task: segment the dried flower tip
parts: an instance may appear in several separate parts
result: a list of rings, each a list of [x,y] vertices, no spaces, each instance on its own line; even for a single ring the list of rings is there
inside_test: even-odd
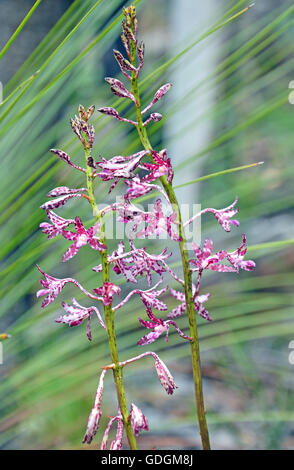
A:
[[[93,157],[91,156],[89,156],[87,160],[87,166],[91,168],[96,169]]]
[[[78,111],[80,119],[84,120],[85,121],[87,120],[87,116],[86,111],[83,105],[80,104],[78,108]]]
[[[145,431],[149,431],[148,423],[146,418],[144,414],[142,412],[136,405],[132,403],[130,411],[131,423],[134,433],[136,437],[138,436],[140,431],[145,430]]]
[[[144,58],[145,49],[145,45],[144,45],[143,41],[141,41],[138,46],[137,49],[137,51],[140,62],[141,63],[143,64]]]
[[[91,105],[88,109],[86,113],[87,115],[87,119],[88,121],[93,114],[95,110],[95,105]]]

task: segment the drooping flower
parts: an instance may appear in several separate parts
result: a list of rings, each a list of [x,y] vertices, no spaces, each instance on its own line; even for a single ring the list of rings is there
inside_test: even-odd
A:
[[[86,432],[82,442],[90,444],[92,441],[98,429],[102,413],[101,410],[101,403],[104,385],[104,381],[106,370],[103,370],[100,377],[95,398],[94,404],[89,417]]]
[[[154,353],[152,354],[155,359],[155,366],[157,374],[161,384],[168,394],[173,394],[175,388],[178,388],[169,370],[162,360],[156,355]]]
[[[144,353],[120,363],[122,367],[124,366],[148,356],[152,356],[155,361],[155,366],[158,377],[162,385],[168,394],[173,394],[175,388],[179,388],[176,385],[174,380],[170,372],[167,367],[159,357],[158,355],[151,351],[148,351]]]
[[[52,224],[45,222],[41,223],[39,227],[43,229],[42,232],[48,235],[48,238],[51,239],[57,236],[63,233],[61,232],[71,224],[75,224],[73,219],[65,219],[54,213],[53,211],[47,210],[47,215]]]
[[[143,164],[146,169],[151,172],[142,179],[143,182],[152,182],[159,178],[167,173],[167,181],[171,184],[173,177],[173,171],[170,159],[168,157],[167,159],[166,148],[158,153],[152,149],[152,156],[154,163],[145,163]]]
[[[67,313],[68,314],[59,316],[55,321],[58,323],[63,323],[67,324],[71,327],[74,326],[78,326],[86,319],[88,320],[87,329],[87,335],[89,340],[92,341],[91,328],[90,323],[92,315],[95,313],[97,316],[99,322],[104,329],[107,329],[101,317],[99,310],[94,306],[88,308],[81,306],[73,297],[72,299],[73,307],[65,302],[62,302],[62,306]]]
[[[77,216],[75,219],[75,224],[76,232],[74,232],[63,230],[62,233],[63,237],[69,240],[74,240],[74,242],[66,252],[62,258],[63,262],[64,262],[75,256],[81,247],[88,244],[95,250],[102,251],[106,249],[106,246],[96,238],[94,237],[98,230],[99,232],[100,224],[98,223],[86,230],[83,225],[80,218]]]
[[[172,324],[181,338],[192,341],[192,338],[184,334],[178,327],[176,323],[172,320],[165,320],[157,318],[152,312],[151,308],[147,305],[146,307],[147,314],[151,321],[147,321],[140,318],[138,319],[141,324],[145,327],[152,330],[151,332],[141,338],[137,343],[139,345],[145,345],[150,344],[160,337],[161,333],[165,333],[165,341],[168,342],[168,336],[169,328]]]
[[[117,296],[119,295],[121,290],[119,286],[116,285],[111,282],[105,282],[102,287],[97,288],[93,289],[94,292],[100,296],[102,296],[104,305],[109,305],[112,303],[114,295],[116,294]]]
[[[129,241],[132,251],[132,273],[135,277],[142,276],[146,273],[147,280],[149,287],[152,283],[152,271],[162,277],[162,273],[166,272],[166,267],[162,264],[166,259],[170,257],[172,253],[168,252],[166,248],[158,255],[148,253],[145,247],[138,249],[137,250],[132,240]]]
[[[170,291],[173,297],[182,302],[170,312],[167,316],[169,318],[176,318],[182,315],[186,310],[186,306],[185,293],[177,291],[171,288],[170,287]],[[202,305],[209,299],[210,295],[209,293],[201,295],[198,295],[193,299],[194,303],[194,309],[198,312],[200,316],[209,321],[213,320],[212,319],[209,313],[206,308]],[[196,287],[194,283],[192,286],[192,292],[194,296],[196,292]]]
[[[117,430],[115,438],[111,443],[110,448],[110,450],[121,450],[122,448],[122,443],[124,426],[123,423],[122,416],[118,419],[117,420]]]
[[[66,278],[62,279],[56,278],[47,274],[36,264],[37,269],[41,272],[45,279],[41,279],[40,282],[43,288],[39,290],[36,294],[37,298],[46,295],[45,299],[44,299],[42,304],[42,308],[44,308],[54,301],[59,294],[67,283],[72,283],[75,285],[90,298],[101,301],[102,298],[95,296],[82,287],[75,279],[71,278]]]
[[[149,431],[149,428],[147,420],[141,409],[136,406],[136,405],[132,403],[131,406],[130,411],[131,423],[134,434],[137,438],[142,430]]]
[[[239,272],[239,268],[247,271],[252,271],[255,267],[256,266],[254,261],[250,260],[244,261],[243,259],[247,251],[246,241],[246,237],[245,234],[242,234],[242,243],[240,247],[236,250],[227,254],[227,258],[228,260],[232,265],[235,269],[236,272]]]
[[[110,450],[120,450],[122,447],[123,428],[123,424],[122,417],[120,409],[119,408],[119,412],[117,416],[113,417],[110,419],[106,429],[101,443],[100,450],[106,450],[107,448],[107,444],[109,433],[112,425],[116,420],[117,422],[117,431],[115,439],[111,442]]]

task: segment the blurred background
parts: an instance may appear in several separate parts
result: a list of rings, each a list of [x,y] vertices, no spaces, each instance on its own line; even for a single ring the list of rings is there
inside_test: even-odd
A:
[[[191,0],[139,0],[137,4],[140,36],[146,44],[145,64],[141,77],[143,103],[148,103],[159,86],[169,81],[175,86],[154,109],[164,115],[162,121],[150,126],[151,141],[157,149],[167,147],[175,168],[175,184],[180,185],[220,171],[262,161],[265,165],[205,179],[176,189],[181,202],[219,208],[227,207],[238,194],[241,227],[226,234],[210,216],[202,218],[201,236],[213,238],[216,249],[236,249],[240,244],[242,231],[246,233],[249,247],[247,258],[256,260],[257,268],[253,273],[227,274],[206,274],[201,291],[212,293],[207,307],[214,321],[210,324],[198,318],[207,413],[212,445],[214,449],[294,449],[294,352],[294,341],[293,272],[293,202],[293,101],[294,75],[293,42],[294,6],[291,0],[257,0],[254,7],[233,19],[250,2],[225,0],[198,2]],[[57,186],[84,187],[81,177],[49,153],[51,147],[66,150],[77,164],[83,160],[82,148],[72,134],[69,124],[79,105],[114,106],[131,118],[133,110],[113,96],[103,79],[106,75],[122,78],[111,52],[114,47],[122,51],[119,35],[122,7],[130,3],[117,0],[38,0],[0,0],[0,79],[3,85],[3,100],[0,104],[1,197],[0,204],[1,269],[0,333],[8,333],[12,338],[2,342],[3,362],[0,366],[0,446],[4,449],[76,449],[80,447],[97,384],[100,367],[110,362],[104,332],[93,324],[93,342],[88,343],[84,325],[74,329],[53,322],[61,313],[61,300],[69,301],[73,295],[84,302],[76,288],[66,287],[57,300],[42,312],[40,299],[36,299],[40,276],[34,263],[55,277],[74,277],[89,290],[102,283],[90,268],[97,264],[97,253],[86,248],[66,264],[60,262],[69,242],[59,238],[49,241],[38,227],[46,218],[40,207],[50,189]],[[139,438],[139,447],[147,449],[200,449],[200,440],[195,423],[195,410],[189,345],[171,332],[168,344],[161,337],[152,348],[167,363],[179,387],[172,397],[166,395],[159,383],[151,360],[133,364],[125,372],[128,401],[137,404],[148,417],[150,431]],[[126,155],[141,149],[136,134],[127,124],[119,124],[95,112],[93,121],[96,131],[95,156]],[[122,360],[145,351],[135,343],[145,333],[137,318],[145,315],[139,301],[134,297],[132,303],[117,313],[118,344]],[[110,375],[106,383],[100,429],[90,448],[96,449],[107,423],[107,417],[116,414],[116,400]],[[65,218],[78,214],[90,224],[91,214],[86,204],[73,201],[58,212]],[[2,49],[34,4],[35,9],[9,48]],[[110,201],[107,185],[100,183],[96,190],[100,202]],[[168,242],[149,240],[149,250],[158,254]],[[171,244],[175,264],[179,261],[177,245]],[[177,324],[187,332],[186,320],[183,316]],[[172,309],[176,303],[166,295],[164,299]],[[122,283],[122,295],[129,291]]]

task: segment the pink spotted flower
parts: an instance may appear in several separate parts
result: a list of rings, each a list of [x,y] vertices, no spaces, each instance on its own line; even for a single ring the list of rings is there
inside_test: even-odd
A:
[[[114,295],[119,295],[121,290],[119,286],[116,285],[111,282],[105,282],[102,287],[97,288],[93,289],[94,292],[103,298],[103,304],[105,305],[109,305],[112,303]]]
[[[48,238],[51,239],[63,233],[61,232],[71,224],[74,224],[75,221],[72,219],[65,219],[54,213],[53,211],[47,210],[47,214],[49,221],[50,219],[51,224],[47,222],[44,222],[40,224],[40,228],[43,228],[42,232],[48,235]]]
[[[170,287],[170,291],[173,297],[182,302],[170,312],[167,316],[169,318],[176,318],[182,315],[186,310],[186,306],[185,293],[177,291],[171,288]],[[208,311],[203,305],[209,298],[211,294],[207,293],[208,294],[198,295],[193,299],[194,303],[194,309],[198,312],[200,316],[209,321],[213,320],[212,319]],[[195,296],[196,291],[196,287],[194,283],[192,287],[193,289],[192,291]]]
[[[100,224],[95,225],[86,230],[83,225],[80,218],[77,216],[75,219],[75,224],[76,232],[74,232],[63,230],[62,233],[63,237],[69,240],[73,240],[74,242],[66,252],[62,258],[63,262],[64,262],[75,256],[81,247],[88,244],[95,250],[102,251],[106,249],[106,246],[95,237],[95,233],[99,230]]]
[[[137,343],[139,345],[145,345],[150,344],[159,338],[162,333],[165,333],[165,340],[167,343],[168,339],[169,327],[173,326],[181,338],[192,341],[192,338],[184,334],[178,327],[175,321],[171,320],[165,320],[157,318],[152,312],[151,307],[147,306],[146,310],[150,321],[147,321],[140,318],[138,319],[142,326],[147,327],[145,328],[151,329],[151,332],[142,337]]]
[[[150,171],[142,180],[144,182],[152,182],[159,178],[167,173],[167,181],[171,184],[173,177],[173,171],[170,159],[166,156],[166,148],[158,153],[152,149],[152,156],[154,163],[144,163],[144,168]]]
[[[94,306],[88,308],[81,306],[73,297],[72,300],[73,306],[66,303],[67,302],[62,302],[62,306],[67,313],[68,314],[59,316],[55,321],[58,323],[63,323],[67,324],[71,327],[74,326],[78,326],[86,319],[88,320],[87,327],[87,335],[90,342],[92,339],[90,322],[93,314],[95,313],[97,317],[99,322],[104,329],[107,329],[101,317],[99,310]]]
[[[244,261],[244,257],[247,251],[246,241],[246,237],[245,234],[242,234],[242,243],[240,247],[236,250],[227,254],[227,258],[237,273],[241,269],[248,271],[252,271],[255,267],[256,266],[254,261],[250,260]]]

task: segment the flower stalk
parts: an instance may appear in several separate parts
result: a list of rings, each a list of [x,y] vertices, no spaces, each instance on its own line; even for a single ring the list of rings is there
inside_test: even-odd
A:
[[[186,303],[186,309],[188,318],[191,341],[190,344],[196,403],[199,426],[203,450],[210,450],[210,442],[205,410],[202,382],[199,342],[196,318],[194,311],[194,306],[192,290],[192,277],[189,265],[187,246],[184,233],[184,229],[179,204],[171,182],[169,183],[165,175],[162,175],[160,180],[171,204],[177,215],[178,230],[180,239],[179,243],[184,279],[184,288]],[[150,151],[151,157],[153,149],[149,139],[146,127],[143,123],[140,99],[138,80],[137,74],[133,70],[131,81],[132,93],[135,98],[136,114],[137,123],[136,127],[141,142],[145,150]],[[136,68],[136,47],[132,41],[131,50],[131,63]]]
[[[120,365],[116,337],[114,321],[114,313],[111,304],[107,305],[104,305],[104,312],[109,348],[112,361],[114,365],[113,369],[113,375],[116,388],[117,397],[121,412],[121,414],[130,447],[133,450],[137,450],[136,438],[129,418],[129,414],[123,378],[122,366]],[[94,184],[93,169],[89,164],[91,161],[91,149],[85,137],[86,143],[84,147],[85,151],[86,175],[89,200],[95,221],[100,223],[100,241],[104,244],[106,244],[106,239],[105,235],[103,219],[97,205],[94,192]],[[104,284],[110,282],[108,258],[107,257],[107,249],[100,252],[102,267],[102,279]]]

